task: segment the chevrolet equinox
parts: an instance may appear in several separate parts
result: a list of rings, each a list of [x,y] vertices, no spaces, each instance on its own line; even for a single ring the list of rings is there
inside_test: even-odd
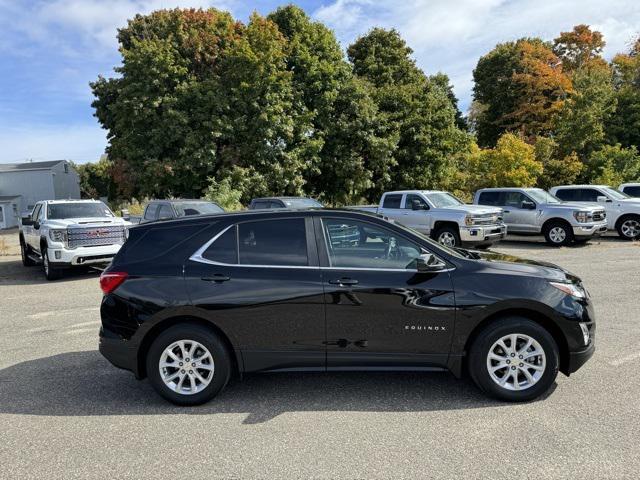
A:
[[[224,388],[232,374],[272,371],[404,370],[449,370],[458,378],[467,372],[482,392],[505,401],[527,401],[542,395],[554,382],[559,371],[568,376],[582,366],[594,352],[595,321],[590,297],[579,278],[557,266],[490,252],[478,252],[445,247],[414,231],[370,214],[355,211],[318,209],[240,212],[181,219],[132,227],[127,240],[99,280],[104,294],[101,307],[100,351],[113,365],[132,371],[138,379],[147,377],[158,394],[179,405],[196,405],[210,400]]]

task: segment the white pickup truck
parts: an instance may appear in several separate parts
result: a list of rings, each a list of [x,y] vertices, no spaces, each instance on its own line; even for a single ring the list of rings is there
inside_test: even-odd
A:
[[[19,235],[23,266],[42,264],[46,278],[52,280],[60,278],[66,268],[77,266],[108,264],[125,241],[127,228],[130,223],[115,216],[103,202],[94,200],[50,200],[37,202],[29,215],[22,218]]]
[[[505,237],[507,230],[503,220],[502,208],[466,204],[448,192],[442,191],[416,190],[401,191],[385,192],[381,198],[379,206],[357,207],[350,207],[362,210],[372,212],[395,221],[426,235],[444,245],[452,247],[462,246],[487,247]]]
[[[551,194],[561,199],[572,203],[596,205],[603,207],[605,211],[609,230],[616,230],[621,238],[628,240],[640,239],[640,198],[633,198],[607,185],[566,185],[553,187],[549,190]]]

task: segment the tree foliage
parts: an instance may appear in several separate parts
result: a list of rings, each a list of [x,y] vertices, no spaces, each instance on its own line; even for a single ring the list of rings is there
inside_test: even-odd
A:
[[[574,71],[594,63],[602,65],[607,63],[602,59],[601,54],[606,44],[602,35],[599,31],[594,31],[587,25],[581,24],[574,27],[572,31],[568,32],[561,32],[559,36],[554,40],[553,47],[553,51],[562,62],[565,71]]]

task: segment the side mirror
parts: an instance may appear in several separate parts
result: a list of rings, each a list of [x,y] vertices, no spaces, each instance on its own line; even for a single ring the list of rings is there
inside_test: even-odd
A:
[[[436,272],[444,270],[446,267],[446,263],[441,260],[434,255],[430,253],[426,253],[421,255],[416,259],[416,263],[417,271],[422,273],[431,272]]]
[[[604,196],[597,196],[597,199],[596,199],[598,203],[607,203],[612,201],[608,198],[609,197]]]
[[[422,204],[419,200],[415,199],[413,199],[411,204],[412,210],[416,211],[419,210],[426,210],[425,205]]]
[[[130,221],[130,217],[129,210],[127,209],[121,209],[121,217],[126,221]]]
[[[527,209],[532,210],[536,208],[536,204],[533,202],[525,200],[521,204],[521,208],[523,209]]]
[[[26,216],[21,218],[21,224],[24,226],[29,226],[33,225],[34,222],[32,221],[30,216]]]

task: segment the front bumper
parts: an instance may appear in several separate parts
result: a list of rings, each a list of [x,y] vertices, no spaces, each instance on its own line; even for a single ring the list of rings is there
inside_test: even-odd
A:
[[[49,260],[52,265],[65,266],[93,265],[98,264],[108,264],[118,252],[122,248],[120,244],[97,246],[78,247],[73,249],[68,248],[62,244],[50,244],[48,250]]]
[[[581,224],[573,226],[573,230],[574,236],[584,237],[585,236],[596,236],[601,235],[607,232],[607,221],[602,222]]]
[[[478,244],[495,242],[505,238],[507,231],[506,225],[502,224],[496,224],[494,225],[466,226],[459,228],[460,232],[460,238],[463,243],[470,244]]]
[[[574,352],[570,352],[569,357],[569,361],[567,375],[575,372],[587,362],[593,355],[595,351],[595,342],[591,341],[589,346],[583,350]]]

